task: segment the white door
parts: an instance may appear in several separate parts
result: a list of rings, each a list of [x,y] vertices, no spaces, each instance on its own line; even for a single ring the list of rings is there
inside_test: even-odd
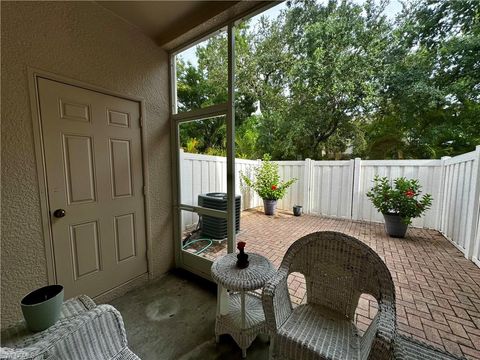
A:
[[[146,244],[140,123],[140,103],[49,80],[38,78],[38,87],[51,221],[56,274],[58,283],[64,285],[66,297],[84,294],[94,297],[147,272]]]

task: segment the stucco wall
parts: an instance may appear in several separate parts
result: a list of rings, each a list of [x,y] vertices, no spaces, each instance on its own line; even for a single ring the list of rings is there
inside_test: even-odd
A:
[[[92,2],[1,2],[1,78],[2,121],[1,125],[2,175],[1,301],[1,328],[20,318],[19,301],[23,295],[35,288],[47,284],[46,261],[41,221],[28,83],[27,65],[124,94],[137,96],[145,99],[149,169],[151,226],[150,231],[153,242],[153,263],[154,275],[161,275],[173,265],[170,163],[168,112],[168,71],[167,54],[134,27]]]

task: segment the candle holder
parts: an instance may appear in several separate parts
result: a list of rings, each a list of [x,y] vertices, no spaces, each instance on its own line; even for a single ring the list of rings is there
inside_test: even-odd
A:
[[[237,243],[237,248],[239,251],[239,253],[237,255],[237,261],[236,266],[241,269],[247,268],[249,265],[248,256],[249,255],[245,253],[244,250],[246,243],[242,241]]]

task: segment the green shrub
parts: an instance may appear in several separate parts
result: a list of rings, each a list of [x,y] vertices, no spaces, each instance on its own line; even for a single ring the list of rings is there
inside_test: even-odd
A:
[[[243,173],[241,173],[241,177],[244,183],[255,191],[262,199],[269,200],[275,200],[282,199],[285,195],[287,190],[297,179],[294,178],[287,181],[280,181],[279,170],[278,164],[270,161],[271,157],[265,153],[262,164],[254,169],[254,180],[251,179]]]
[[[377,174],[374,179],[374,185],[370,191],[366,194],[378,211],[384,214],[397,214],[402,218],[404,223],[410,224],[412,218],[420,217],[432,204],[432,196],[429,194],[424,194],[420,199],[421,187],[418,180],[414,179],[407,179],[403,177],[397,178],[393,180],[393,187],[387,177],[379,177]]]

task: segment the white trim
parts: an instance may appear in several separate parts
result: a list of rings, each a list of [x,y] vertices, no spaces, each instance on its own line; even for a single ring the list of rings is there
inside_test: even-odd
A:
[[[423,160],[362,160],[362,165],[367,166],[372,166],[370,165],[379,166],[433,166],[433,167],[437,166],[441,166],[442,162],[441,160],[432,160],[427,159]]]
[[[477,148],[476,150],[456,156],[447,158],[444,164],[448,165],[455,164],[467,161],[475,160],[476,158],[477,152]]]
[[[174,114],[170,117],[174,122],[179,123],[192,121],[199,120],[203,120],[224,115],[228,114],[227,113],[227,103],[220,104],[214,105],[208,107],[196,110]]]
[[[226,219],[227,219],[227,213],[226,211],[213,209],[199,206],[181,204],[177,207],[181,210],[183,210],[193,212],[204,215],[207,215],[219,218]]]
[[[313,160],[306,158],[308,159],[306,159],[302,161],[297,161],[279,160],[281,161],[273,160],[272,162],[277,164],[280,165],[300,166],[304,166],[307,160],[311,160],[313,163]],[[250,160],[253,161],[257,161],[255,160]]]
[[[150,187],[148,162],[148,149],[147,138],[148,140],[146,121],[147,116],[146,113],[145,100],[140,100],[140,113],[142,125],[141,130],[142,163],[143,173],[143,192],[144,198],[146,243],[147,249],[147,269],[150,280],[155,276],[153,266],[153,248],[150,224],[151,226],[151,214],[150,210],[151,206],[150,197]]]
[[[234,85],[234,42],[233,23],[229,23],[228,28],[228,103],[218,104],[205,108],[187,112],[177,113],[176,75],[175,62],[176,51],[171,52],[169,58],[170,64],[169,68],[170,86],[170,105],[172,168],[172,186],[174,190],[173,208],[174,216],[174,238],[175,262],[177,267],[181,267],[205,277],[210,277],[206,270],[211,265],[211,261],[182,251],[182,243],[181,214],[182,210],[206,214],[227,219],[227,244],[228,252],[233,252],[236,234],[235,229],[235,142]],[[227,212],[219,211],[181,203],[181,189],[179,125],[185,122],[204,119],[226,115],[227,129]]]
[[[317,167],[324,166],[335,166],[339,167],[344,166],[351,166],[351,162],[353,159],[351,160],[312,160],[313,166]],[[285,161],[285,163],[289,164],[290,163],[289,161]],[[296,160],[295,162],[291,162],[293,163],[297,163]]]
[[[204,33],[183,44],[178,47],[177,47],[170,51],[170,55],[171,55],[175,56],[184,51],[202,42],[206,41],[212,37],[217,35],[222,32],[225,32],[227,27],[225,24],[223,24],[212,29],[206,33]]]
[[[177,110],[177,103],[176,70],[176,59],[175,55],[170,55],[169,60],[170,64],[169,68],[170,106],[170,129],[171,135],[170,135],[172,179],[171,187],[172,191],[173,233],[173,242],[175,265],[177,267],[181,267],[181,262],[182,242],[179,240],[182,232],[180,219],[181,217],[181,211],[179,208],[181,190],[180,179],[180,152],[179,133],[178,128],[179,124],[174,121],[171,117]]]
[[[170,100],[170,106],[171,114],[177,114],[178,110],[178,105],[177,107],[178,102],[177,95],[176,72],[176,55],[171,55],[169,58],[169,68]],[[173,79],[174,81],[171,80]]]
[[[38,78],[42,78],[50,80],[115,97],[132,101],[139,103],[140,111],[140,115],[146,124],[146,115],[144,99],[136,96],[128,95],[123,94],[57,74],[31,67],[27,67],[27,72],[29,88],[34,138],[35,154],[40,201],[42,229],[44,239],[48,284],[55,284],[57,281],[51,223],[50,209],[48,199],[48,192],[46,171],[45,167],[44,142],[42,133],[40,109],[38,91]],[[147,253],[147,272],[149,276],[153,276],[152,245],[150,230],[150,215],[149,196],[144,194],[145,218],[145,230]],[[144,187],[146,193],[149,194],[149,176],[147,152],[146,126],[142,126],[141,130],[142,164]]]
[[[182,254],[181,268],[182,268],[192,273],[210,281],[212,281],[210,270],[212,262],[202,257],[183,251]]]
[[[57,282],[55,260],[52,237],[51,223],[47,187],[47,183],[45,167],[45,162],[43,148],[43,138],[41,128],[41,119],[39,111],[40,107],[39,103],[37,87],[37,71],[31,68],[27,68],[31,110],[33,128],[35,160],[37,171],[37,178],[39,193],[41,214],[42,230],[44,241],[48,284],[54,284]]]
[[[254,16],[263,11],[278,4],[273,2],[259,5],[259,6],[241,14],[235,18],[228,21],[174,48],[169,51],[169,62],[170,104],[172,171],[172,193],[174,232],[175,263],[177,267],[180,267],[211,280],[209,271],[206,273],[184,263],[181,245],[181,236],[182,232],[180,219],[181,217],[180,196],[181,192],[180,183],[180,150],[179,131],[178,127],[181,122],[204,119],[210,117],[223,115],[227,114],[227,124],[233,119],[234,125],[233,94],[229,91],[229,99],[227,104],[219,104],[212,107],[191,112],[177,114],[176,64],[175,58],[177,54],[224,30],[227,25],[228,27],[227,35],[229,40],[234,39],[232,31],[234,24],[239,21],[243,20],[250,16]],[[233,171],[235,168],[235,142],[234,134],[235,128],[233,125],[233,138],[231,142],[233,143],[233,149],[227,145],[228,149],[227,157],[233,165]],[[229,62],[229,71],[233,71],[229,79],[229,89],[234,91],[232,82],[234,74],[234,66],[231,66],[234,58],[232,55],[234,48],[228,50]],[[230,186],[228,186],[233,188],[233,200],[229,199],[230,205],[227,209],[234,208],[235,200],[235,174],[233,173]],[[227,228],[233,227],[233,237],[235,237],[235,215],[233,212],[233,224]],[[197,256],[200,265],[206,261],[210,264],[212,262]],[[229,252],[233,251],[230,247],[233,247],[233,242],[229,245]],[[225,106],[225,109],[220,112],[220,108]],[[227,184],[229,179],[227,174]]]

